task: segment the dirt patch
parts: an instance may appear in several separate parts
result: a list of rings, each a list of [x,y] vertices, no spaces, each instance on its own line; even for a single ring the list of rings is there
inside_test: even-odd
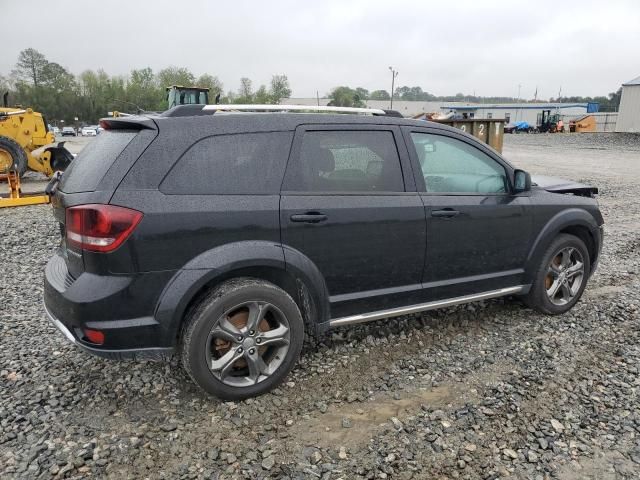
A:
[[[604,452],[597,451],[592,458],[581,459],[580,462],[572,461],[562,466],[557,473],[557,477],[561,480],[617,480],[621,478],[636,478],[640,472],[640,468],[627,458],[620,452]]]
[[[400,420],[415,413],[423,404],[432,407],[445,407],[457,397],[453,389],[448,386],[444,386],[428,390],[420,390],[412,393],[403,398],[396,400],[386,396],[366,403],[344,404],[328,410],[326,414],[301,422],[296,426],[294,435],[301,444],[327,448],[338,445],[348,447],[362,446],[372,438],[379,427],[389,422],[393,416]],[[348,421],[351,426],[347,428],[342,427],[344,421]]]
[[[416,415],[423,407],[432,411],[437,409],[452,410],[463,407],[466,403],[475,401],[479,398],[481,389],[498,383],[514,366],[508,362],[498,362],[472,373],[462,382],[447,382],[434,387],[420,385],[417,381],[415,387],[394,398],[389,394],[380,394],[363,403],[342,403],[328,407],[326,413],[313,416],[296,424],[291,431],[292,437],[297,439],[297,444],[325,448],[340,446],[348,448],[363,447],[375,436],[379,429],[389,425],[393,417],[402,422],[405,418]],[[347,422],[348,427],[343,426],[343,422]]]

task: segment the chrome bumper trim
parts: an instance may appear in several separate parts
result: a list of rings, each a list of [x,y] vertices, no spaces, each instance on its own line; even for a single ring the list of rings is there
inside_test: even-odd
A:
[[[46,314],[49,319],[64,335],[71,343],[76,344],[76,340],[69,329],[56,318],[49,311],[45,304],[44,309]]]

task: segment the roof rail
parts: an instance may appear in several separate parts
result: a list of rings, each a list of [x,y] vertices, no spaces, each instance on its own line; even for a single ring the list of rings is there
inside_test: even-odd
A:
[[[326,106],[293,105],[247,104],[217,104],[215,105],[207,105],[202,108],[203,111],[243,111],[254,112],[258,111],[267,112],[287,112],[289,111],[341,113],[362,114],[380,115],[384,116],[388,113],[381,109],[367,108],[342,107]]]

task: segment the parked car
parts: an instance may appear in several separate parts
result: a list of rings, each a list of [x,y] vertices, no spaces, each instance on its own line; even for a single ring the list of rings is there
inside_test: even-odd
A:
[[[97,134],[96,127],[94,126],[86,126],[81,129],[81,135],[84,136],[96,136]]]
[[[509,123],[504,126],[504,133],[534,133],[535,128],[531,126],[528,122],[524,121],[519,121],[514,123]]]
[[[280,384],[297,361],[305,334],[320,335],[330,328],[515,294],[536,310],[549,315],[564,314],[576,304],[598,262],[603,240],[603,219],[595,199],[596,188],[556,179],[533,179],[483,143],[457,129],[435,123],[393,117],[380,110],[371,115],[267,113],[212,115],[215,110],[238,106],[180,106],[155,117],[131,117],[102,120],[105,131],[66,170],[52,199],[53,212],[61,227],[62,241],[45,268],[44,304],[49,317],[71,342],[89,353],[108,358],[163,358],[178,353],[188,374],[205,391],[231,401],[261,394]]]
[[[64,136],[75,136],[77,135],[76,130],[72,127],[70,127],[66,126],[68,127],[63,127],[61,135]]]
[[[59,127],[55,127],[55,126],[51,129],[54,134],[55,135],[57,136],[61,134],[61,131]]]

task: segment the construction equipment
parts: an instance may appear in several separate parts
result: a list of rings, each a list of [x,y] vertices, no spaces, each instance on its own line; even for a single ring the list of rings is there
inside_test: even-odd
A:
[[[0,180],[7,180],[9,187],[9,195],[6,197],[0,196],[0,208],[40,204],[50,203],[50,196],[45,193],[26,194],[22,193],[20,177],[15,171],[11,171],[5,174],[0,174]]]
[[[537,131],[540,133],[555,133],[564,131],[564,127],[561,120],[559,113],[551,114],[551,110],[544,110],[537,115]]]
[[[176,85],[166,87],[166,98],[168,105],[167,110],[176,106],[183,105],[189,105],[200,104],[204,105],[208,104],[210,88],[200,87],[187,87]],[[158,114],[162,112],[146,111],[134,103],[117,99],[111,99],[117,102],[131,105],[135,107],[135,113],[131,114],[116,110],[107,112],[108,117],[115,118],[143,114]],[[216,96],[216,103],[219,101],[220,95]]]
[[[55,171],[61,171],[65,170],[74,157],[64,146],[64,142],[60,142],[57,146],[45,147],[55,141],[55,135],[49,131],[46,121],[42,114],[34,111],[30,108],[23,109],[19,107],[11,108],[7,106],[8,92],[3,95],[3,105],[0,109],[0,181],[6,181],[9,188],[8,196],[0,196],[0,207],[40,204],[49,202],[49,195],[40,193],[34,194],[23,194],[21,187],[21,178],[27,170],[39,172],[51,177]]]
[[[209,88],[201,87],[186,87],[177,85],[173,85],[169,87],[166,87],[168,104],[168,110],[178,105],[201,104],[209,104]]]
[[[7,93],[4,93],[4,107],[0,108],[0,174],[6,174],[12,171],[22,177],[27,169],[51,176],[56,170],[64,170],[73,159],[73,155],[64,147],[64,142],[37,152],[41,147],[54,143],[55,137],[53,133],[49,131],[45,119],[41,113],[35,112],[30,108],[7,108]]]

